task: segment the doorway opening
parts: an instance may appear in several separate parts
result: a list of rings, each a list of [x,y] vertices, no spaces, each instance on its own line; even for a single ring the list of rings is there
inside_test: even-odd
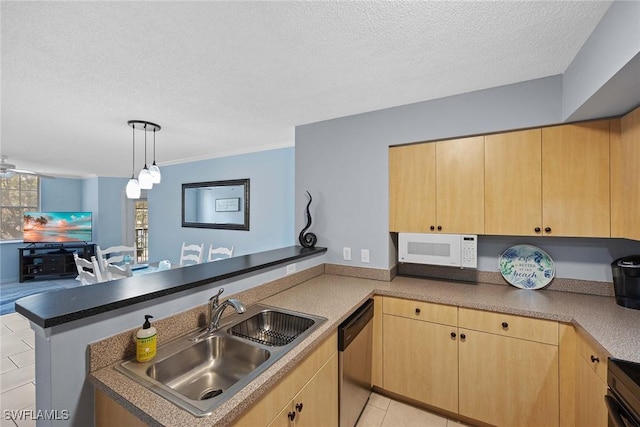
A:
[[[139,199],[135,201],[135,225],[134,229],[135,235],[136,257],[136,262],[144,262],[148,260],[148,199]]]

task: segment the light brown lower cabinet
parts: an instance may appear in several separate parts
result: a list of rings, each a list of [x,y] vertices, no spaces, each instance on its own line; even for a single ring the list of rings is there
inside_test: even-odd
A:
[[[298,367],[289,373],[270,391],[266,394],[232,425],[239,427],[279,426],[296,427],[311,426],[338,427],[338,377],[337,354],[337,334],[335,333],[303,360]]]
[[[586,341],[586,339],[578,334],[577,343],[577,351],[575,371],[576,375],[575,381],[576,385],[576,427],[606,427],[608,424],[608,415],[604,397],[607,393],[607,354],[597,349]]]
[[[383,300],[383,389],[437,408],[488,424],[499,426],[540,426],[551,427],[559,425],[559,330],[557,322],[402,299],[385,296]]]
[[[559,421],[558,352],[557,346],[460,328],[459,359],[459,414],[474,419],[497,426],[557,426]]]
[[[607,386],[583,359],[579,358],[576,362],[576,426],[583,427],[606,427],[608,422],[608,415],[604,400],[604,397],[607,393]]]
[[[458,409],[458,343],[455,337],[458,331],[456,327],[400,317],[385,314],[383,318],[383,341],[384,351],[383,356],[384,388],[389,391],[456,413]]]
[[[335,353],[298,394],[286,405],[269,425],[269,427],[315,427],[338,426],[338,409],[337,388],[338,362],[337,353]]]
[[[382,300],[381,351],[382,369],[373,370],[383,377],[378,387],[389,392],[459,415],[464,419],[496,426],[541,427],[608,427],[608,416],[604,398],[607,392],[607,371],[608,353],[570,325],[553,321],[384,296]]]

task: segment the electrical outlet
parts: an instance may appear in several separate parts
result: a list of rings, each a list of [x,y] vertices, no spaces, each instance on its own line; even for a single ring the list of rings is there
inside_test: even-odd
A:
[[[370,253],[368,249],[362,249],[361,252],[361,262],[364,263],[369,263],[370,261]]]
[[[294,263],[295,264],[290,264],[286,266],[286,274],[288,275],[292,274],[296,272],[296,264]]]
[[[343,247],[343,260],[348,261],[352,260],[351,259],[351,248],[349,247]]]

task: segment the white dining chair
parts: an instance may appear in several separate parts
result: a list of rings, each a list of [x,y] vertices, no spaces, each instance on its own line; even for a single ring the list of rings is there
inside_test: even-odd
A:
[[[233,253],[234,247],[228,248],[224,247],[220,247],[214,248],[213,245],[210,245],[208,257],[208,262],[215,261],[232,257]]]
[[[105,275],[107,280],[115,280],[130,277],[133,275],[132,269],[130,264],[125,265],[121,266],[109,263],[105,263],[105,271],[101,274]]]
[[[120,245],[118,246],[113,246],[103,249],[100,248],[100,246],[96,246],[96,254],[98,259],[101,259],[111,264],[124,263],[127,256],[129,257],[131,261],[135,261],[135,246],[128,246]]]
[[[74,253],[74,259],[78,273],[78,275],[76,279],[80,281],[83,286],[102,282],[106,280],[101,273],[98,261],[97,261],[95,256],[92,256],[90,261],[83,258],[79,257],[77,253]]]
[[[203,257],[203,250],[204,244],[199,245],[195,244],[186,245],[183,241],[181,252],[179,265],[182,267],[183,266],[193,265],[202,263]]]
[[[98,244],[96,247],[96,255],[99,265],[101,274],[103,275],[106,280],[113,280],[132,276],[131,268],[127,261],[127,257],[129,257],[129,261],[135,261],[135,247],[122,245],[109,247],[102,250]]]

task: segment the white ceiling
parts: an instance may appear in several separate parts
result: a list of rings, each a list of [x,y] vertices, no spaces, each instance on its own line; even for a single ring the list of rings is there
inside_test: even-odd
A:
[[[259,1],[194,2],[190,1],[53,1],[35,2],[2,0],[1,151],[19,168],[75,176],[131,176],[131,129],[126,125],[129,119],[149,120],[163,126],[157,137],[157,160],[160,165],[294,145],[294,126],[563,73],[610,5],[611,1],[415,1],[293,1],[287,2]],[[143,132],[137,132],[136,174],[143,162]]]

